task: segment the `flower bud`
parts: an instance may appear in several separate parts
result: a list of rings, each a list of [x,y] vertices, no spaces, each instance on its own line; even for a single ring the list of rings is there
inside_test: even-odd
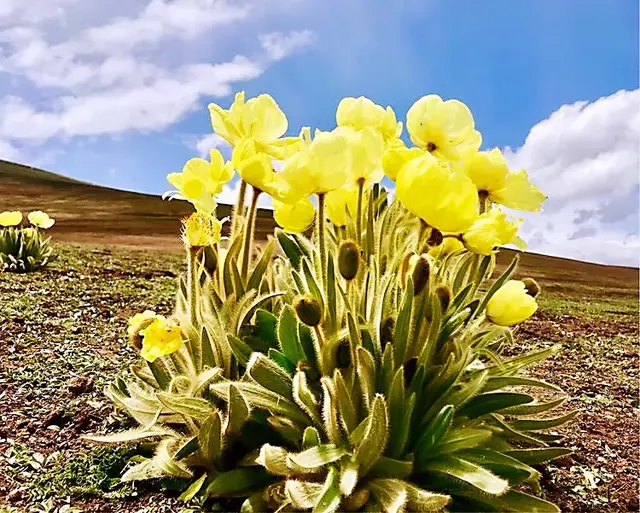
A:
[[[349,281],[355,278],[358,272],[360,260],[360,251],[357,245],[352,241],[348,240],[341,243],[338,256],[338,268],[341,275],[345,280]]]
[[[393,342],[393,335],[395,327],[395,319],[392,317],[388,317],[383,323],[381,327],[381,344],[383,349],[387,343]]]
[[[444,284],[436,286],[435,293],[440,303],[441,309],[443,313],[447,311],[451,301],[452,293],[450,287]]]
[[[426,255],[420,255],[414,262],[412,272],[412,277],[414,288],[414,296],[419,295],[425,288],[429,280],[430,268],[429,260]]]
[[[432,228],[429,237],[427,241],[427,245],[430,247],[435,247],[440,246],[443,242],[444,238],[442,232],[435,228]]]
[[[294,308],[300,321],[306,325],[312,327],[319,325],[322,320],[323,314],[323,309],[321,303],[316,299],[310,296],[300,296],[294,304]]]
[[[351,350],[350,345],[348,340],[343,339],[337,344],[336,351],[336,363],[337,367],[342,369],[348,367],[351,363]]]
[[[541,287],[539,285],[534,279],[530,278],[525,278],[521,281],[524,283],[527,294],[534,298],[538,296],[541,291]]]
[[[203,254],[203,258],[204,266],[207,271],[210,275],[214,274],[217,268],[217,256],[213,246],[208,246],[204,248]]]
[[[370,491],[366,488],[359,488],[354,492],[350,495],[344,498],[342,504],[344,511],[358,511],[363,508],[368,501],[370,496]]]

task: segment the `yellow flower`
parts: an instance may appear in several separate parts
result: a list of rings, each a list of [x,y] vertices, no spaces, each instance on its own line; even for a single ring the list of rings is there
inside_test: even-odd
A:
[[[143,339],[140,354],[147,361],[152,362],[159,358],[173,353],[181,348],[184,342],[182,335],[182,329],[172,321],[167,320],[164,316],[155,316],[152,322],[146,327],[139,332]]]
[[[463,235],[463,241],[466,248],[475,253],[486,255],[492,254],[496,247],[507,244],[515,244],[519,246],[523,249],[524,242],[516,236],[520,224],[523,221],[520,219],[515,222],[510,222],[505,213],[497,209],[493,209],[479,216],[470,228]]]
[[[430,248],[428,252],[429,255],[434,258],[451,254],[460,251],[465,250],[464,244],[460,240],[455,237],[445,237],[440,245]]]
[[[490,320],[496,324],[504,326],[511,326],[521,323],[533,315],[537,309],[537,304],[535,299],[527,293],[526,287],[524,282],[516,280],[510,280],[499,289],[491,298],[487,304],[487,315]]]
[[[27,227],[22,229],[22,233],[26,240],[37,236],[38,232],[36,228],[32,227]]]
[[[252,186],[271,195],[275,194],[273,191],[275,184],[276,178],[271,157],[263,152],[257,152],[255,142],[248,139],[238,145],[233,153],[232,160],[234,166],[243,180]]]
[[[187,161],[181,173],[170,173],[167,177],[168,181],[176,188],[177,193],[172,195],[172,197],[186,200],[192,203],[198,211],[209,213],[215,212],[216,206],[215,196],[221,192],[223,187],[233,176],[233,168],[231,163],[225,163],[222,155],[219,150],[215,149],[210,152],[210,162],[200,158],[194,158]]]
[[[21,212],[17,211],[7,211],[0,213],[0,226],[8,227],[15,226],[19,225],[22,221],[23,216]]]
[[[349,148],[348,140],[343,136],[330,132],[324,132],[316,131],[315,137],[311,143],[303,146],[300,151],[286,160],[280,174],[281,178],[285,180],[293,194],[300,198],[309,196],[313,194],[324,194],[343,186],[347,178],[347,171],[351,165],[353,155]]]
[[[129,337],[134,336],[139,330],[141,326],[145,321],[149,321],[155,317],[156,313],[150,310],[147,310],[142,313],[136,314],[128,320],[128,333]]]
[[[255,153],[265,153],[270,156],[279,159],[287,158],[294,150],[290,147],[299,147],[300,141],[298,137],[290,137],[282,138],[288,127],[288,122],[286,116],[272,97],[267,94],[260,95],[245,102],[245,92],[238,92],[230,108],[226,110],[216,104],[210,104],[209,108],[213,130],[235,148],[248,139],[255,145]],[[238,161],[238,157],[234,156],[234,162]]]
[[[365,189],[370,187],[375,183],[379,183],[383,179],[382,158],[384,147],[384,142],[380,132],[370,127],[366,127],[359,131],[349,127],[339,127],[332,131],[334,134],[345,137],[348,142],[348,148],[351,153],[351,162],[347,174],[347,179],[350,184],[356,185],[362,183]]]
[[[30,223],[34,226],[38,228],[47,229],[51,228],[54,224],[55,220],[51,218],[48,214],[42,211],[33,211],[28,214],[28,219]]]
[[[396,189],[397,198],[408,210],[425,221],[430,226],[444,232],[460,233],[466,231],[477,218],[478,198],[476,188],[468,177],[463,173],[452,171],[442,165],[429,152],[421,156],[413,159],[403,166],[397,176]]]
[[[187,247],[203,247],[210,246],[220,241],[222,224],[219,220],[211,215],[196,212],[188,217],[183,222],[182,238],[184,243]]]
[[[384,108],[365,97],[354,98],[352,97],[346,97],[341,100],[336,113],[336,122],[339,127],[349,127],[358,131],[368,128],[376,129],[383,137],[385,141],[400,137],[402,130],[402,122],[397,121],[395,113],[391,107]]]
[[[399,171],[407,162],[425,153],[419,148],[415,147],[407,148],[404,142],[400,139],[396,139],[389,143],[383,155],[382,162],[383,171],[387,177],[394,181],[395,181]]]
[[[292,233],[300,233],[306,231],[313,223],[315,216],[315,209],[313,204],[308,198],[304,198],[292,204],[285,203],[275,200],[273,201],[274,211],[274,216],[276,223],[287,232]]]
[[[507,163],[500,150],[496,148],[490,151],[482,151],[468,156],[465,160],[465,170],[479,191],[486,193],[491,201],[514,209],[532,211],[539,211],[542,203],[547,198],[535,185],[531,184],[525,171],[514,172],[510,171]]]
[[[356,219],[357,213],[358,189],[354,187],[349,188],[342,188],[329,192],[326,197],[326,214],[328,219],[336,226],[346,226],[347,222],[347,211],[350,219]],[[364,194],[362,202],[362,208],[365,212],[366,204],[366,200],[368,195]]]
[[[473,116],[465,104],[457,100],[451,100],[443,101],[438,95],[428,95],[421,98],[412,105],[407,114],[407,129],[414,144],[432,153],[438,158],[453,162],[458,161],[467,154],[478,150],[482,141],[480,133],[476,131]]]

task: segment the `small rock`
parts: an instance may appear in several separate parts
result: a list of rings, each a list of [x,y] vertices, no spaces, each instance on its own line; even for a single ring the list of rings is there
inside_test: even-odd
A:
[[[69,391],[74,395],[79,395],[83,393],[91,391],[93,387],[94,381],[93,377],[87,376],[79,376],[71,381],[68,386]]]
[[[62,409],[58,409],[50,412],[47,416],[43,421],[43,427],[48,427],[54,425],[61,426],[65,424],[68,419],[65,415],[65,413]]]
[[[7,495],[7,499],[11,502],[17,501],[21,499],[23,495],[23,493],[21,489],[14,489]]]

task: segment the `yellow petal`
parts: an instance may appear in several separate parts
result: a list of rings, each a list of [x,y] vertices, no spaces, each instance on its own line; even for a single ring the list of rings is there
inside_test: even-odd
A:
[[[15,226],[19,225],[22,221],[23,216],[21,212],[17,211],[7,211],[0,213],[0,226],[8,227]]]
[[[34,226],[38,228],[45,229],[49,229],[54,225],[55,221],[49,215],[42,211],[33,211],[28,214],[28,219],[30,223]],[[22,219],[22,214],[20,214],[20,222]]]
[[[329,192],[326,196],[326,214],[328,219],[336,226],[345,226],[347,223],[347,213],[354,220],[357,214],[358,189],[353,187],[351,188],[342,188]],[[365,202],[367,195],[363,195],[363,210],[365,207]]]
[[[313,204],[308,198],[304,198],[293,204],[282,203],[276,200],[273,201],[274,209],[274,218],[278,225],[288,232],[293,233],[300,233],[306,231],[313,223],[315,215],[315,209]]]
[[[264,144],[274,141],[283,135],[289,126],[285,115],[273,98],[267,94],[262,94],[257,97],[248,100],[242,116],[243,126],[248,136]]]
[[[534,314],[537,309],[537,304],[535,299],[527,293],[525,285],[522,281],[514,280],[510,280],[499,289],[491,298],[487,304],[487,315],[490,320],[496,324],[504,326],[512,326],[523,322]]]
[[[509,172],[508,166],[500,150],[496,148],[490,151],[486,151],[478,152],[468,156],[465,162],[465,171],[474,183],[478,191],[484,191],[489,193],[500,190],[504,187],[506,177]]]
[[[412,105],[407,113],[407,129],[410,135],[412,142],[421,148],[426,149],[427,145],[430,141],[428,126],[424,123],[432,114],[436,106],[442,103],[442,99],[437,95],[426,95],[419,99]]]
[[[386,176],[395,181],[399,170],[408,162],[414,158],[418,157],[424,153],[421,149],[417,147],[407,148],[401,139],[396,139],[389,143],[389,144],[383,155],[382,162],[383,171]]]
[[[153,322],[139,333],[143,336],[142,347],[140,353],[143,358],[151,362],[155,361],[157,358],[171,354],[180,349],[184,342],[182,335],[182,329],[178,326],[168,321],[161,316],[156,316]]]
[[[527,174],[524,170],[517,172],[511,172],[507,174],[503,188],[491,193],[490,199],[507,207],[519,210],[530,211],[540,211],[542,203],[546,200],[546,196],[534,185],[529,180]]]

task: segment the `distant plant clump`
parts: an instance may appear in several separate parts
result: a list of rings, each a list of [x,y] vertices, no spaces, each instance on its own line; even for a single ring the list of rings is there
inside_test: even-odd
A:
[[[336,109],[337,128],[331,131],[303,129],[298,137],[286,137],[287,118],[270,95],[246,100],[241,92],[227,111],[214,103],[209,108],[214,131],[234,147],[229,163],[214,149],[209,160],[195,158],[167,178],[175,189],[168,195],[192,202],[196,211],[182,223],[188,272],[180,278],[174,316],[166,317],[149,310],[130,318],[128,337],[143,359],[105,390],[108,397],[140,425],[135,430],[89,437],[104,444],[144,441],[156,448],[153,457],[135,457],[121,478],[126,482],[172,476],[190,483],[180,496],[184,501],[235,500],[241,512],[340,511],[560,511],[539,496],[540,464],[571,452],[556,445],[562,436],[548,431],[570,420],[576,413],[539,418],[566,400],[558,387],[522,374],[523,369],[556,353],[557,346],[524,354],[513,343],[513,328],[536,312],[539,287],[532,279],[512,280],[517,258],[494,280],[496,252],[504,244],[524,245],[517,235],[520,220],[510,220],[500,207],[537,212],[546,197],[529,181],[526,171],[511,171],[499,150],[480,151],[481,138],[469,109],[461,102],[430,95],[419,99],[408,111],[406,125],[413,147],[401,140],[403,125],[390,107],[382,107],[365,98],[344,98]],[[223,221],[216,219],[216,197],[237,171],[240,176],[239,197],[232,217],[229,237],[221,237]],[[278,228],[264,245],[257,245],[254,234],[259,196],[271,195]],[[380,184],[384,175],[396,185],[393,198]],[[543,390],[554,397],[539,402],[534,391]],[[303,236],[315,223],[312,238]]]
[[[50,242],[50,237],[45,237],[44,232],[54,225],[55,220],[43,211],[32,211],[27,216],[30,226],[23,226],[23,214],[19,211],[5,211],[0,213],[0,271],[6,271],[22,273],[35,271],[47,265],[53,256],[53,248]]]

